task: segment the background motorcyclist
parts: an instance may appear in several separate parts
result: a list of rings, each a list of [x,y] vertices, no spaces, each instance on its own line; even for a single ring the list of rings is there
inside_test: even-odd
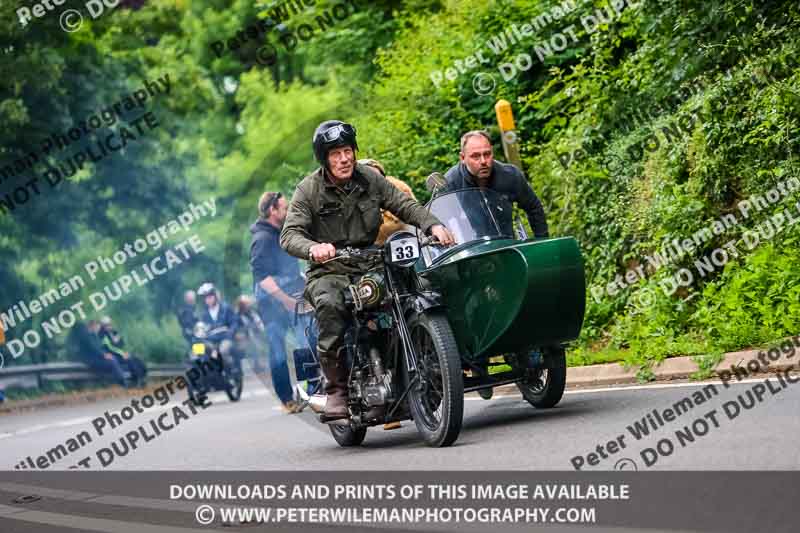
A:
[[[308,270],[305,297],[313,305],[319,325],[318,354],[326,382],[327,399],[323,419],[332,420],[347,417],[348,376],[339,351],[350,317],[344,303],[343,293],[354,278],[360,276],[370,266],[354,259],[324,262],[335,257],[337,247],[365,247],[374,244],[382,222],[381,209],[387,209],[401,219],[429,232],[445,245],[453,244],[453,237],[440,221],[418,203],[393,186],[374,169],[356,163],[356,132],[354,127],[340,121],[325,121],[315,130],[312,141],[313,150],[320,167],[301,181],[295,191],[281,235],[280,245],[292,255],[313,261]]]
[[[209,332],[206,340],[219,345],[219,352],[224,356],[240,354],[233,352],[233,339],[238,327],[238,321],[236,315],[231,307],[220,299],[218,291],[212,283],[208,282],[200,286],[197,293],[203,299],[204,307],[199,320],[207,324]]]

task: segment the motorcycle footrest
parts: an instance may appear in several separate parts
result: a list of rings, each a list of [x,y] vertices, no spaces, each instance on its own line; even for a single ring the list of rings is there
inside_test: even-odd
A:
[[[319,415],[319,419],[321,423],[327,424],[347,426],[350,425],[349,416],[345,415],[331,417],[326,415],[324,413]]]

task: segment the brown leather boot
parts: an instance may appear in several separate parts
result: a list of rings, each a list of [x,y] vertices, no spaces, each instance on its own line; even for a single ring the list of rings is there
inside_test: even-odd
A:
[[[327,397],[324,412],[320,418],[324,421],[328,421],[341,419],[348,417],[347,400],[347,379],[346,370],[339,360],[335,357],[320,355],[321,368],[326,380],[326,385],[325,390]]]

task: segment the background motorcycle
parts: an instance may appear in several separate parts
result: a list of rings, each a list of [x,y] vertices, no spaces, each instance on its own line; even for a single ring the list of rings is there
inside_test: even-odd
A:
[[[224,356],[220,353],[220,341],[213,341],[208,337],[229,331],[227,327],[222,327],[209,330],[209,326],[203,322],[197,322],[194,327],[192,341],[192,347],[187,360],[188,369],[195,369],[191,374],[198,377],[194,379],[187,377],[188,390],[189,398],[196,404],[202,403],[202,398],[210,391],[225,391],[229,399],[234,402],[239,401],[243,387],[243,374],[241,358],[233,348],[230,355]]]

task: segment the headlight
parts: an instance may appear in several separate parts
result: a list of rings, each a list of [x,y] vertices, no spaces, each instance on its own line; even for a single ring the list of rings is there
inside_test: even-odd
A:
[[[368,272],[361,277],[355,287],[355,294],[357,297],[357,301],[356,305],[359,310],[365,308],[369,309],[379,306],[383,300],[386,292],[385,287],[385,282],[383,274],[376,272]]]
[[[203,339],[207,337],[209,329],[209,327],[206,323],[202,322],[197,322],[193,329],[193,336],[199,339]]]

